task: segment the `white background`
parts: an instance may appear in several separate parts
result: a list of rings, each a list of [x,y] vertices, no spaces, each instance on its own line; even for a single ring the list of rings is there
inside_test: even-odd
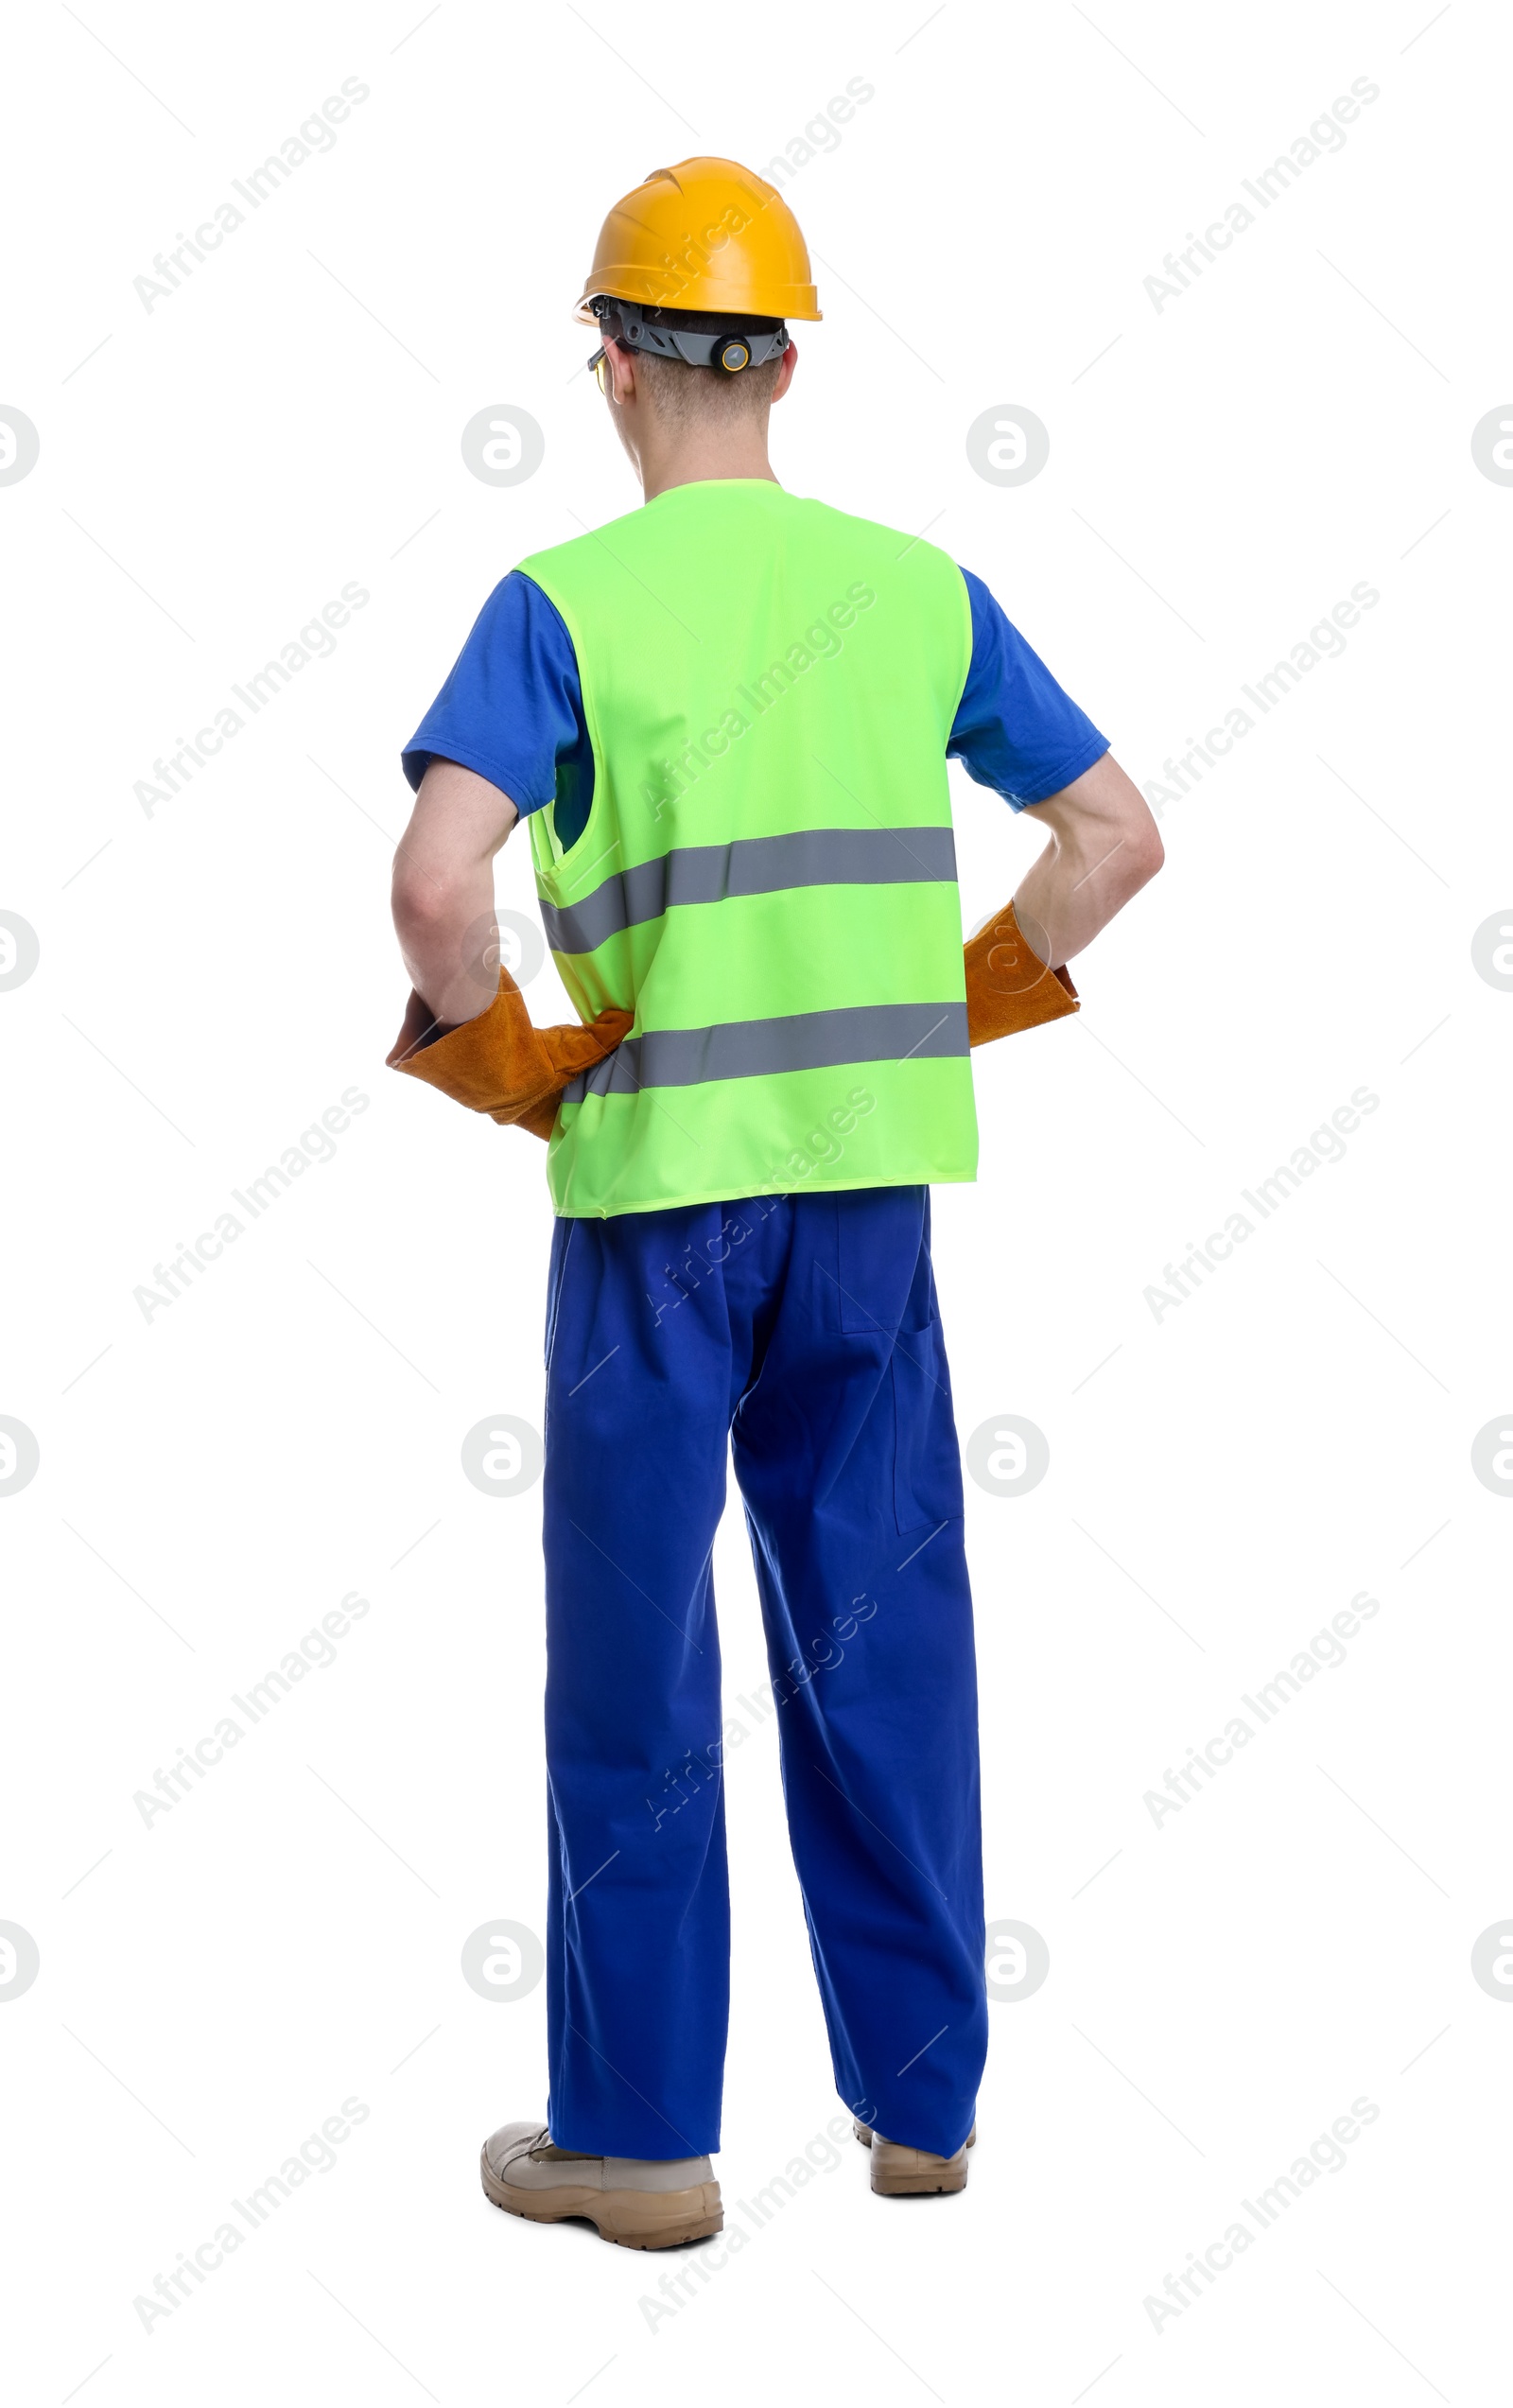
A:
[[[1471,934],[1513,898],[1497,724],[1511,492],[1477,471],[1470,428],[1505,398],[1505,20],[1492,5],[1075,6],[726,9],[264,5],[257,11],[36,2],[10,20],[6,390],[41,431],[38,466],[4,489],[8,847],[0,902],[38,931],[40,968],[3,996],[11,1218],[1,1408],[37,1435],[40,1473],[5,1499],[5,1917],[36,1939],[41,1974],[4,2006],[9,2387],[18,2400],[764,2397],[1156,2400],[1487,2400],[1504,2382],[1509,2013],[1471,1977],[1472,1943],[1509,1909],[1505,1501],[1472,1474],[1472,1438],[1508,1406],[1504,1109],[1510,996],[1473,968]],[[763,165],[856,76],[875,96],[791,183],[825,306],[773,437],[785,483],[931,537],[980,574],[1143,782],[1362,581],[1381,602],[1163,821],[1165,875],[1079,966],[1084,1015],[980,1059],[981,1184],[936,1195],[937,1264],[963,1436],[1009,1412],[1046,1432],[1050,1474],[1022,1498],[967,1492],[981,1650],[989,1910],[1043,1934],[1052,1972],[1035,1997],[998,2004],[969,2190],[927,2206],[873,2201],[854,2146],[654,2324],[637,2302],[694,2265],[499,2217],[477,2188],[480,2136],[544,2106],[544,1989],[497,2004],[463,1984],[461,1946],[488,1918],[544,1918],[539,1492],[495,1501],[461,1477],[462,1434],[500,1411],[538,1423],[548,1212],[540,1149],[384,1071],[406,992],[386,913],[390,853],[409,803],[396,759],[493,584],[520,557],[635,503],[570,316],[604,208],[654,166],[710,149]],[[772,1721],[730,1754],[736,1992],[721,2173],[728,2222],[838,2111],[781,1817]],[[149,818],[132,787],[350,580],[372,599],[321,659]],[[319,1670],[150,1829],[132,1799],[352,1589],[372,1606]],[[181,1299],[146,1320],[132,1292],[351,1087],[372,1099],[337,1144]],[[150,312],[133,281],[351,76],[370,86],[338,137]],[[1361,76],[1381,96],[1192,288],[1157,312],[1142,284]],[[1380,1107],[1199,1291],[1157,1320],[1143,1293],[1361,1086]],[[1364,1589],[1381,1612],[1199,1796],[1157,1824],[1142,1800]],[[371,2111],[318,2175],[149,2331],[132,2304],[350,2097]],[[1380,2116],[1245,2254],[1157,2329],[1145,2302],[1361,2097]],[[1012,890],[1035,836],[965,778],[956,794],[968,918]],[[464,468],[461,428],[492,402],[527,409],[546,430],[540,473],[500,491]],[[965,429],[995,404],[1031,408],[1052,433],[1045,472],[1007,490],[972,473]],[[717,1564],[730,1698],[765,1670],[743,1533],[729,1516]],[[500,903],[532,909],[525,845],[502,858]],[[530,990],[538,1021],[562,1010],[549,969]]]

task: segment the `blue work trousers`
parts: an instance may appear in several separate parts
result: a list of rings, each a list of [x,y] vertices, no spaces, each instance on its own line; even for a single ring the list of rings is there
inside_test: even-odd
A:
[[[721,1668],[710,1557],[725,1499],[727,1440],[745,1505],[764,1621],[790,1833],[841,2099],[888,2138],[948,2155],[972,2123],[986,2039],[976,1681],[959,1452],[930,1261],[928,1189],[900,1187],[767,1196],[556,1224],[549,1287],[544,1516],[548,1643],[549,2129],[557,2145],[594,2154],[670,2159],[718,2149],[728,2009],[729,1910],[723,1811]]]

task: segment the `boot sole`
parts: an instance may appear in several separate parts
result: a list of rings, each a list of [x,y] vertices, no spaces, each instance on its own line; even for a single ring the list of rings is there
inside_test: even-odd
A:
[[[606,2191],[564,2184],[548,2194],[513,2186],[495,2175],[485,2154],[480,2155],[480,2179],[485,2195],[496,2207],[529,2221],[549,2223],[577,2218],[591,2220],[604,2242],[637,2249],[664,2248],[711,2237],[722,2230],[723,2219],[719,2182],[713,2180],[673,2192],[646,2192],[626,2190]]]
[[[908,2173],[889,2173],[881,2172],[874,2165],[870,2188],[875,2195],[930,2195],[965,2191],[967,2180],[967,2171],[965,2163],[959,2166]]]

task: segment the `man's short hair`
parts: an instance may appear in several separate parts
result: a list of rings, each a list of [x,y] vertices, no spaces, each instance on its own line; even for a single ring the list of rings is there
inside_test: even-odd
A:
[[[732,375],[716,367],[694,367],[682,360],[637,349],[634,354],[637,375],[663,416],[674,425],[687,426],[699,420],[729,422],[743,416],[756,416],[770,405],[783,354]],[[670,323],[713,335],[730,333],[749,335],[772,333],[782,322],[769,317],[665,309],[646,305],[638,313],[650,324]]]

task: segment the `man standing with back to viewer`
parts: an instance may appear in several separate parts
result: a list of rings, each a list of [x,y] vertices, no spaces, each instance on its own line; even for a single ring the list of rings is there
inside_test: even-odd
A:
[[[394,864],[393,915],[414,993],[391,1063],[481,1112],[544,1138],[556,1222],[548,1298],[545,1522],[548,1807],[548,2120],[507,2124],[483,2145],[482,2187],[496,2205],[536,2221],[588,2216],[607,2240],[652,2248],[714,2234],[730,1943],[711,1548],[724,1502],[727,1443],[746,1507],[780,1726],[784,1799],[837,2081],[882,2194],[962,2190],[986,2042],[976,1684],[959,1454],[930,1253],[929,1184],[975,1178],[977,1143],[968,1047],[1078,1008],[1065,966],[1160,866],[1161,842],[1138,791],[980,582],[927,542],[786,493],[768,462],[768,412],[794,379],[791,321],[820,317],[802,234],[777,191],[731,161],[700,157],[654,173],[609,213],[577,314],[600,337],[591,365],[645,495],[642,509],[526,560],[495,589],[404,759],[418,800]],[[507,971],[479,1013],[478,928],[493,919],[493,856],[526,817],[547,938],[582,1025],[536,1031]],[[963,951],[946,758],[1051,832],[1012,902]]]

